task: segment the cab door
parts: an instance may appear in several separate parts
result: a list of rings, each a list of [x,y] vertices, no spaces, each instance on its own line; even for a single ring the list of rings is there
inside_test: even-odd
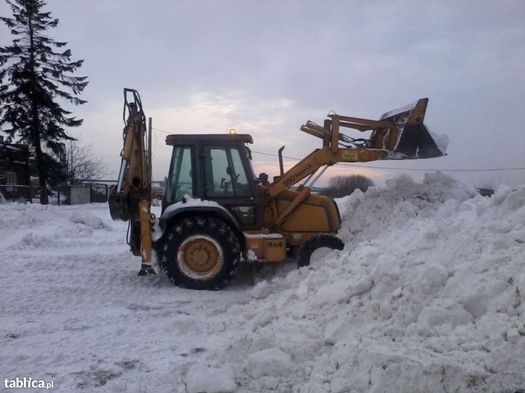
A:
[[[261,207],[259,191],[255,181],[245,146],[240,144],[226,146],[217,144],[217,145],[203,145],[203,164],[204,174],[203,178],[205,199],[215,201],[230,211],[237,219],[243,229],[254,229],[261,226]]]

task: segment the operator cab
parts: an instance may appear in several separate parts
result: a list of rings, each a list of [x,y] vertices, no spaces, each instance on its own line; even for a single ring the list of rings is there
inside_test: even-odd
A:
[[[182,201],[185,196],[216,202],[230,211],[237,219],[242,229],[252,229],[260,227],[262,219],[260,190],[257,184],[251,164],[251,155],[247,143],[253,143],[252,136],[245,134],[179,134],[166,137],[166,143],[173,146],[172,157],[167,181],[165,198],[163,202],[163,211],[169,205]]]

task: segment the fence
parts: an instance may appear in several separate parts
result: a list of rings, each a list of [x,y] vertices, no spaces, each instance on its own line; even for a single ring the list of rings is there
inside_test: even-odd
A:
[[[10,184],[8,185],[0,185],[0,201],[32,201],[34,198],[39,196],[40,188],[28,185],[22,185]]]
[[[49,197],[50,204],[57,204],[59,205],[66,204],[105,203],[108,199],[110,186],[107,184],[103,184],[89,183],[91,184],[74,185],[68,186],[58,190],[52,190]],[[24,185],[0,185],[0,202],[39,202],[40,198],[40,187]]]
[[[102,203],[107,202],[109,194],[109,187],[107,184],[103,184],[89,183],[90,184],[75,185],[69,186],[69,195],[68,204],[73,204],[98,203]]]
[[[50,204],[56,204],[60,205],[64,204],[69,205],[93,203],[104,203],[108,201],[109,194],[111,186],[116,184],[116,181],[110,180],[94,180],[82,184],[66,186],[56,190],[52,190],[49,199]],[[40,198],[40,188],[36,186],[26,185],[0,185],[0,202],[12,201],[25,202],[34,202],[38,203]],[[152,181],[153,190],[152,193],[154,199],[161,199],[164,195],[164,182],[160,181]]]

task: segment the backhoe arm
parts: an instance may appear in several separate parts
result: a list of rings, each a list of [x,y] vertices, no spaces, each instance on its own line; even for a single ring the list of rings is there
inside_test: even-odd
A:
[[[145,117],[138,92],[131,89],[124,89],[124,108],[123,115],[125,126],[123,132],[123,148],[121,152],[121,163],[117,185],[112,188],[109,199],[109,204],[111,216],[115,220],[129,221],[128,243],[134,255],[142,256],[142,267],[139,275],[155,274],[151,266],[152,256],[152,222],[154,218],[150,211],[151,203],[151,187],[152,183],[151,166],[151,122],[149,133],[146,127]]]

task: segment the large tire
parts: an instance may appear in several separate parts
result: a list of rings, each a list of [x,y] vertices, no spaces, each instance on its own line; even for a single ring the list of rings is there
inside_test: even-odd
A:
[[[175,285],[192,289],[205,289],[218,290],[227,285],[240,259],[240,246],[238,238],[228,225],[219,219],[208,217],[197,216],[192,218],[185,219],[175,224],[167,237],[167,253],[162,262],[163,267],[170,279]]]
[[[298,254],[297,263],[299,268],[310,265],[310,259],[312,255],[317,249],[322,248],[328,248],[334,250],[341,250],[344,248],[344,244],[342,240],[332,235],[324,235],[316,235],[311,238],[302,245],[300,249]]]

